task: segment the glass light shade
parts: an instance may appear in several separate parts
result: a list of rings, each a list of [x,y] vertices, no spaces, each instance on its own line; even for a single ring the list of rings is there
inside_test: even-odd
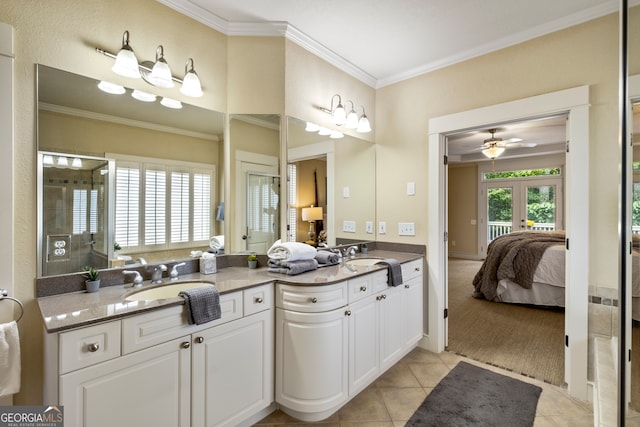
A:
[[[57,162],[57,166],[60,167],[68,167],[68,159],[65,157],[58,157]]]
[[[82,166],[82,160],[79,158],[73,158],[71,166],[73,168],[81,168]]]
[[[320,127],[318,131],[319,135],[326,136],[331,134],[331,130],[327,128],[323,127]]]
[[[201,97],[203,94],[200,81],[195,71],[190,71],[184,76],[183,83],[180,89],[181,93],[187,96],[194,97]]]
[[[358,118],[357,113],[353,110],[350,111],[346,118],[345,128],[350,129],[356,129],[358,126]]]
[[[112,83],[105,81],[100,81],[99,85],[98,83],[98,88],[102,91],[106,93],[118,95],[123,94],[127,91],[125,89],[123,86]]]
[[[180,101],[165,97],[163,97],[160,103],[164,106],[168,108],[177,109],[181,109],[182,105]]]
[[[119,75],[130,78],[139,78],[141,77],[138,65],[138,61],[132,49],[128,45],[124,45],[118,53],[114,64],[112,68],[113,72]]]
[[[318,132],[320,129],[319,125],[316,124],[311,122],[306,122],[306,124],[305,131],[310,132]]]
[[[322,207],[312,207],[314,206],[307,208],[302,208],[302,220],[305,221],[313,221],[322,220],[323,216]]]
[[[334,124],[338,126],[345,124],[346,120],[346,113],[344,108],[342,104],[338,104],[338,105],[335,109],[332,114]]]
[[[366,115],[363,114],[358,123],[358,125],[356,131],[362,133],[367,133],[371,131],[370,123]]]
[[[339,139],[344,137],[344,134],[341,132],[334,130],[332,130],[329,136],[332,139]]]
[[[45,154],[43,157],[43,165],[46,166],[53,166],[54,164],[53,156],[48,154]]]
[[[482,153],[487,157],[493,159],[499,156],[505,151],[505,147],[492,146],[490,147],[482,150]]]
[[[136,90],[133,91],[131,95],[133,98],[143,102],[153,102],[157,99],[156,95],[155,95],[142,91],[136,89]]]
[[[153,65],[152,71],[149,77],[149,80],[153,85],[164,88],[170,88],[174,87],[171,71],[167,63],[163,58],[159,58],[157,62]]]

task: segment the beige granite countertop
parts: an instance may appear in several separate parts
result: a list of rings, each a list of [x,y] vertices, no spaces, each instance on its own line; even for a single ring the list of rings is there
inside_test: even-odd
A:
[[[141,313],[146,311],[184,304],[184,300],[180,297],[145,301],[126,301],[129,294],[154,287],[177,283],[198,281],[214,283],[218,291],[222,294],[274,282],[304,286],[315,285],[326,285],[342,281],[386,267],[382,265],[364,266],[353,266],[343,263],[292,276],[268,272],[266,267],[251,269],[243,267],[230,267],[221,269],[215,274],[205,275],[198,273],[182,275],[178,281],[171,281],[166,277],[161,285],[153,285],[146,280],[142,287],[132,288],[131,284],[102,287],[98,292],[92,293],[81,291],[41,297],[37,300],[44,322],[45,330],[50,333],[56,332]],[[402,252],[376,250],[364,255],[358,254],[357,258],[393,258],[402,263],[421,258],[421,254]]]

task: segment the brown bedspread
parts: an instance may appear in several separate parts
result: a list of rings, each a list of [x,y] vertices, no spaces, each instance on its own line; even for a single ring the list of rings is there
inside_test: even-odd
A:
[[[549,246],[565,243],[565,231],[518,231],[495,238],[488,246],[486,258],[473,280],[474,291],[473,296],[477,298],[484,298],[491,301],[496,300],[498,282],[503,279],[509,279],[525,288],[530,289],[533,281],[533,275],[543,254]]]

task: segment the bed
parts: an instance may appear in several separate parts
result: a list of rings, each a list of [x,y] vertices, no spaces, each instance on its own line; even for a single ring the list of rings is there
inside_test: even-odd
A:
[[[489,244],[486,258],[473,280],[474,291],[472,296],[498,302],[560,307],[565,306],[565,231],[518,231],[497,237]],[[634,237],[632,295],[632,318],[640,322],[640,264],[639,260],[640,238]]]

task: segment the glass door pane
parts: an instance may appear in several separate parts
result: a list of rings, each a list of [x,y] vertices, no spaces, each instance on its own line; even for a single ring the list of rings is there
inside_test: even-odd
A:
[[[525,229],[551,231],[556,229],[556,189],[555,185],[540,185],[538,186],[526,186],[526,209],[522,211],[526,213],[526,218],[520,218],[520,228]]]
[[[497,237],[501,235],[510,233],[513,228],[513,187],[491,187],[487,189],[487,244]]]
[[[247,177],[246,222],[246,250],[251,252],[262,253],[266,253],[268,248],[277,240],[279,232],[279,190],[280,182],[279,177],[270,175],[265,175],[257,173],[249,173]]]

